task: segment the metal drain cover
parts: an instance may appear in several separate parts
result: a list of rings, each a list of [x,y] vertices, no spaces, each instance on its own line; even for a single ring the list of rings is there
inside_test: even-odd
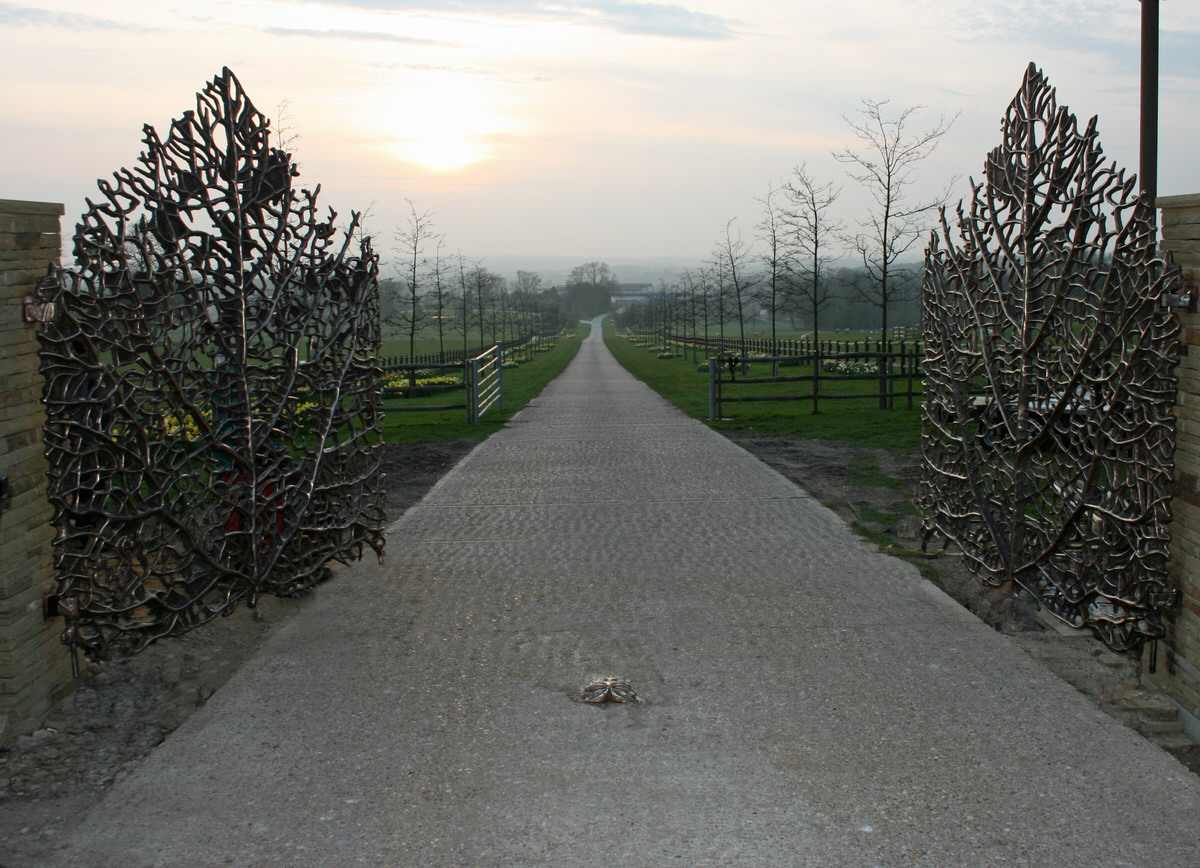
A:
[[[615,702],[622,703],[642,701],[637,695],[628,679],[611,677],[608,677],[593,681],[584,687],[582,697],[584,702],[594,703]]]

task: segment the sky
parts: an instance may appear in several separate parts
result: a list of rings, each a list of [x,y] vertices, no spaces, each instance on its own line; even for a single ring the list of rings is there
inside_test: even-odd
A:
[[[358,209],[386,261],[411,206],[430,214],[448,249],[487,263],[555,256],[561,262],[648,260],[702,263],[729,226],[751,244],[762,215],[761,200],[802,162],[815,178],[844,185],[836,214],[851,227],[867,217],[868,198],[831,154],[854,142],[850,128],[865,100],[889,100],[886,110],[923,106],[910,121],[914,132],[955,117],[938,150],[921,165],[913,197],[935,196],[952,182],[956,202],[999,139],[999,123],[1032,60],[1083,122],[1097,114],[1104,153],[1133,173],[1138,167],[1140,3],[1136,0],[657,0],[22,0],[0,4],[0,198],[62,202],[68,235],[100,179],[137,162],[145,123],[165,134],[171,121],[195,105],[195,94],[225,66],[233,71],[256,106],[290,136],[304,186],[322,185],[320,202],[346,215]],[[1200,3],[1161,0],[1160,195],[1199,192]]]

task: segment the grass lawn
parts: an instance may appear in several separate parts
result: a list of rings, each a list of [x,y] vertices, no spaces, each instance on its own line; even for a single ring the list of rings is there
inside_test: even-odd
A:
[[[385,441],[390,442],[436,441],[461,438],[484,439],[502,427],[506,421],[538,395],[547,384],[561,373],[574,356],[590,329],[589,325],[581,323],[575,335],[556,339],[552,350],[536,353],[531,361],[503,370],[503,410],[489,409],[479,424],[467,424],[465,409],[416,412],[385,412]],[[450,391],[417,398],[385,398],[384,407],[458,404],[465,403],[465,392]]]
[[[920,401],[915,399],[913,409],[907,409],[907,399],[897,398],[895,410],[879,410],[877,398],[822,400],[815,415],[810,400],[778,402],[723,403],[721,420],[709,422],[708,374],[689,358],[658,359],[658,350],[640,346],[618,334],[610,317],[603,325],[606,344],[624,367],[690,416],[706,422],[722,433],[758,434],[833,441],[867,447],[909,452],[919,449],[921,421]],[[809,383],[751,385],[740,388],[736,394],[804,394],[812,391]],[[836,383],[837,392],[874,392],[877,387],[873,378],[861,381]],[[749,376],[767,376],[771,372],[766,364],[761,371],[751,367]],[[781,368],[779,374],[806,373],[803,369]]]

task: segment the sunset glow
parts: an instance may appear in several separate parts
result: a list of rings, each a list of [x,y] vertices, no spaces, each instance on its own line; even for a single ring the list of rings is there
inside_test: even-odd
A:
[[[537,254],[598,258],[675,256],[702,261],[730,218],[752,237],[763,194],[802,162],[818,177],[844,186],[839,217],[853,229],[870,203],[831,154],[851,143],[847,121],[868,97],[900,108],[921,105],[917,126],[959,116],[923,169],[914,196],[936,194],[958,177],[957,198],[996,141],[1000,120],[1031,59],[1043,69],[1062,101],[1083,119],[1096,115],[1105,153],[1131,172],[1138,168],[1139,5],[1136,0],[980,1],[940,0],[827,2],[546,0],[178,0],[166,5],[148,0],[0,0],[0,118],[0,197],[64,203],[69,228],[100,179],[137,160],[145,123],[163,132],[224,65],[234,71],[259,110],[272,117],[283,103],[303,184],[321,184],[323,199],[342,214],[369,207],[376,233],[390,237],[407,213],[406,198],[434,213],[450,247],[473,256]],[[1200,125],[1194,106],[1200,87],[1200,10],[1195,3],[1162,3],[1160,194],[1200,192],[1200,165],[1192,156]]]
[[[385,131],[386,149],[403,160],[434,172],[452,172],[494,157],[497,152],[497,137],[511,130],[512,123],[497,113],[483,90],[452,83],[429,83],[397,96],[385,106],[380,123]]]

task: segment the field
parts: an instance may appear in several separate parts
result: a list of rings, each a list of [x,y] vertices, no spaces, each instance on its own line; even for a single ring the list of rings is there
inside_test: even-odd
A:
[[[582,323],[575,334],[556,339],[551,347],[542,346],[542,351],[528,354],[531,360],[503,369],[504,409],[490,409],[477,425],[467,424],[465,409],[425,411],[386,411],[390,408],[461,404],[466,399],[463,391],[433,391],[426,396],[403,398],[385,395],[385,441],[393,443],[451,440],[461,438],[482,440],[502,427],[509,418],[523,407],[567,366],[591,327]],[[445,371],[438,374],[455,376],[453,371]],[[437,351],[436,344],[425,352]],[[385,358],[388,345],[385,341]]]
[[[710,421],[713,428],[728,435],[768,435],[832,441],[865,447],[912,453],[919,449],[921,417],[919,398],[914,400],[910,409],[906,398],[896,398],[892,410],[879,410],[877,399],[867,397],[852,399],[822,399],[816,414],[811,400],[757,402],[723,404],[721,418]],[[709,421],[709,378],[704,361],[693,361],[690,354],[663,359],[659,350],[618,335],[610,320],[605,320],[605,342],[623,366],[693,418]],[[877,380],[869,375],[857,380],[826,377],[824,392],[874,394],[878,388]],[[811,394],[811,383],[752,384],[737,389],[736,395]],[[739,378],[771,376],[771,364],[751,364],[744,375],[739,367]],[[779,368],[780,374],[811,375],[811,368]],[[840,340],[856,340],[857,336],[839,334],[831,337]],[[913,384],[914,391],[921,391],[919,378]],[[899,388],[907,390],[907,379]]]

